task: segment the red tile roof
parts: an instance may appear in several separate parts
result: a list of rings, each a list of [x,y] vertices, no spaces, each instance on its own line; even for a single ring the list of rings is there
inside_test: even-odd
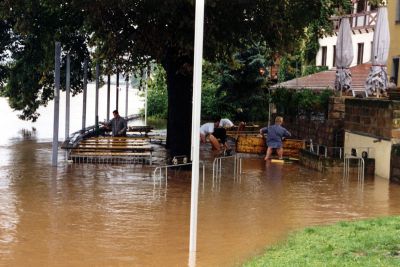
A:
[[[335,86],[335,80],[336,68],[330,70],[324,71],[310,75],[291,80],[276,84],[271,88],[278,88],[282,87],[290,89],[301,89],[305,88],[319,91],[320,90],[329,89],[334,90]],[[370,71],[371,63],[364,63],[350,68],[352,75],[352,88],[357,89],[364,89],[366,80]]]

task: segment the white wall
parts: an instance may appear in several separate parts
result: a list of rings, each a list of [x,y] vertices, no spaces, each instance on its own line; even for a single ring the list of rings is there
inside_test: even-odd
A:
[[[357,65],[358,43],[364,43],[363,63],[369,62],[371,59],[371,48],[373,37],[373,31],[368,33],[354,34],[352,36],[353,44],[354,58],[351,66]],[[317,54],[316,65],[319,66],[322,64],[322,46],[327,46],[327,59],[326,63],[329,69],[333,68],[333,46],[336,45],[337,40],[337,36],[334,35],[319,39],[320,48]]]
[[[372,148],[368,155],[375,158],[375,174],[384,178],[389,179],[390,177],[390,166],[391,152],[392,142],[390,141],[382,140],[378,142],[376,138],[361,135],[347,132],[345,134],[345,142],[344,146],[345,152],[351,151],[351,148],[368,148],[366,147]],[[361,151],[357,151],[358,155]],[[365,149],[359,149],[365,151]]]

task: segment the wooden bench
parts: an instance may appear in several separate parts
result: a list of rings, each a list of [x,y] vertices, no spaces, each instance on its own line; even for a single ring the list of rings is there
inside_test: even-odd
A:
[[[152,156],[153,148],[150,144],[148,139],[141,139],[122,137],[95,137],[81,141],[78,145],[70,149],[71,150],[70,157],[72,160],[76,159],[88,162],[112,161],[114,157],[115,161],[123,161],[124,158],[127,161],[135,159],[148,159],[151,165],[152,163]]]

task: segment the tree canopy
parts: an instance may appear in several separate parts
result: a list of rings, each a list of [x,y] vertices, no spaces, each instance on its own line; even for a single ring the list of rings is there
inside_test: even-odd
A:
[[[1,46],[0,91],[2,95],[8,97],[12,108],[22,111],[21,118],[35,120],[38,115],[36,111],[39,105],[46,104],[53,96],[54,41],[61,41],[63,54],[70,53],[72,60],[71,88],[74,93],[79,93],[82,87],[83,60],[91,54],[91,60],[102,63],[103,70],[108,73],[119,71],[128,72],[141,67],[151,61],[161,63],[166,72],[168,91],[168,128],[167,146],[172,149],[172,154],[188,154],[190,147],[193,49],[194,37],[194,0],[95,0],[66,0],[62,1],[40,0],[5,0],[0,3],[0,28]],[[264,42],[268,48],[277,53],[292,50],[304,34],[304,30],[309,23],[320,18],[321,10],[328,3],[332,8],[344,0],[240,0],[234,1],[210,0],[206,2],[205,12],[204,57],[211,61],[226,59],[235,52],[253,43]]]

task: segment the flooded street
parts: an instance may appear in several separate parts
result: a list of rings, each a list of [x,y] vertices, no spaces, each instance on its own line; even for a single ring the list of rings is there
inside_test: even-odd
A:
[[[190,197],[190,173],[183,171],[169,171],[168,186],[153,183],[153,167],[83,164],[67,164],[62,161],[56,169],[50,166],[51,147],[49,143],[39,143],[33,140],[22,140],[7,147],[1,147],[0,180],[0,266],[186,266],[188,258]],[[234,266],[261,252],[264,246],[273,244],[286,236],[289,231],[310,225],[331,223],[336,221],[400,214],[400,187],[378,178],[367,180],[362,187],[354,180],[343,184],[341,177],[331,177],[307,170],[297,165],[265,164],[262,159],[243,159],[243,175],[234,180],[232,163],[224,161],[221,183],[213,185],[211,160],[206,149],[202,153],[206,160],[206,180],[204,186],[200,182],[197,266]],[[64,155],[60,152],[61,162]]]
[[[51,167],[51,143],[46,138],[40,138],[41,130],[36,133],[21,134],[22,126],[11,127],[14,134],[0,136],[0,266],[188,266],[190,201],[190,171],[168,171],[168,184],[153,182],[153,173],[155,166],[129,165],[67,164],[63,150],[59,152],[59,164],[57,168]],[[262,252],[265,247],[284,239],[290,231],[312,225],[327,224],[343,220],[350,220],[400,214],[400,186],[379,178],[368,178],[363,185],[358,184],[355,176],[348,182],[343,183],[341,176],[331,176],[305,169],[295,164],[267,164],[259,157],[243,158],[243,174],[236,178],[233,174],[233,163],[229,160],[223,162],[221,183],[212,182],[212,158],[209,148],[202,147],[201,156],[206,165],[205,184],[200,181],[198,227],[198,251],[195,266],[236,266]]]

